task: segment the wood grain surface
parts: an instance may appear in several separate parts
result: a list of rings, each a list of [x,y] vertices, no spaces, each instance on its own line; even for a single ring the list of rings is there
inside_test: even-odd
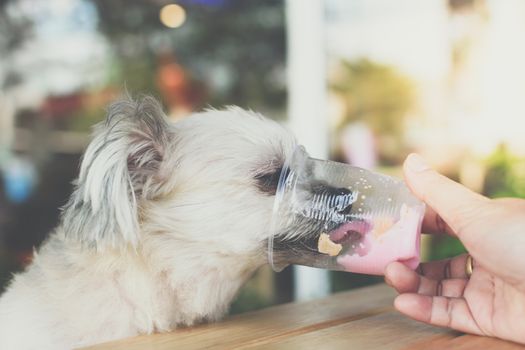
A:
[[[141,336],[93,346],[85,349],[96,350],[127,350],[146,349],[150,350],[193,349],[405,349],[409,350],[422,349],[520,349],[525,350],[524,346],[491,338],[468,335],[422,324],[407,318],[395,311],[391,305],[396,294],[384,284],[335,294],[323,299],[300,303],[285,304],[257,311],[234,316],[214,324],[209,324],[176,330],[170,333]]]

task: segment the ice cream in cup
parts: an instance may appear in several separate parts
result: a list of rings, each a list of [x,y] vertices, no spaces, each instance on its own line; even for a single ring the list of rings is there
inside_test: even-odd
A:
[[[413,196],[404,183],[399,179],[340,163],[310,158],[303,147],[299,146],[285,164],[281,174],[277,191],[270,228],[271,234],[268,247],[269,262],[277,272],[290,264],[296,264],[328,269],[378,275],[382,274],[387,264],[398,260],[414,270],[420,262],[420,230],[425,208],[425,204]]]

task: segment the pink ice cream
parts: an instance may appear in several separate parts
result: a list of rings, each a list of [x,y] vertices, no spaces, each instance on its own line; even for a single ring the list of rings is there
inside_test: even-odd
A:
[[[419,265],[420,259],[420,232],[422,216],[418,210],[402,205],[399,219],[396,223],[388,222],[388,218],[381,220],[377,220],[368,227],[360,226],[367,230],[355,230],[362,233],[362,237],[360,241],[352,252],[342,255],[337,258],[337,262],[344,267],[345,271],[368,274],[382,275],[386,266],[391,262],[398,261],[403,263],[410,268],[414,269]],[[330,235],[332,240],[337,241],[339,238],[340,232],[335,231]]]

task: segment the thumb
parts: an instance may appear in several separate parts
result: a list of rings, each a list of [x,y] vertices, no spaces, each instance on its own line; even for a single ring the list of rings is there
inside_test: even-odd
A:
[[[410,154],[407,158],[404,164],[404,173],[406,181],[408,185],[414,194],[428,205],[440,216],[457,235],[460,239],[467,226],[474,220],[488,199],[478,194],[440,174],[429,167],[422,157],[416,154]]]

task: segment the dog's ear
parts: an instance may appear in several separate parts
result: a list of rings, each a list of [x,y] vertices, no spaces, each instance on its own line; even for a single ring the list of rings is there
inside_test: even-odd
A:
[[[167,177],[164,158],[172,136],[172,131],[159,103],[152,97],[144,97],[136,101],[128,99],[114,103],[109,108],[106,121],[96,126],[93,140],[85,152],[75,190],[64,209],[62,220],[65,235],[97,248],[112,247],[121,247],[125,245],[135,246],[138,240],[140,206],[142,201],[158,196]]]

